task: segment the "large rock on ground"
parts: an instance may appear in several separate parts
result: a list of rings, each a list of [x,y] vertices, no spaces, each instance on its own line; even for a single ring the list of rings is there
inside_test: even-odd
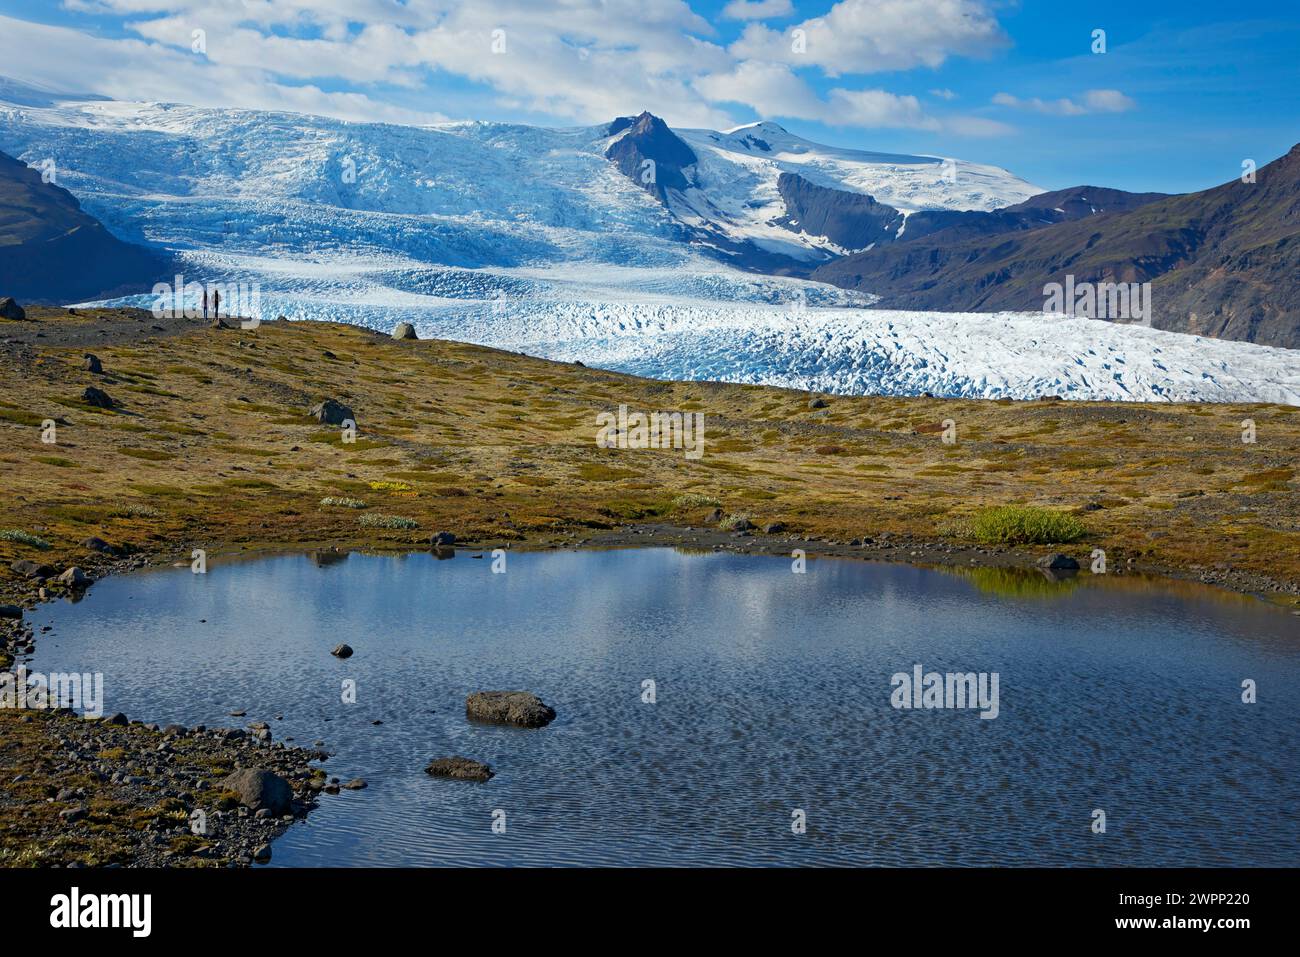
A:
[[[240,769],[231,774],[221,782],[221,787],[238,795],[242,804],[255,811],[265,808],[273,815],[280,816],[290,812],[293,795],[290,785],[282,778],[270,771],[259,769]]]
[[[355,423],[355,417],[351,408],[333,399],[327,399],[312,408],[309,414],[322,424],[335,425],[342,425],[345,420],[351,420]]]
[[[88,353],[84,355],[83,368],[87,371],[94,374],[103,374],[103,368],[101,360],[94,354]]]
[[[93,583],[93,579],[88,576],[76,565],[65,570],[57,579],[59,583],[75,590],[85,589]]]
[[[436,777],[483,782],[488,780],[495,775],[488,765],[465,757],[454,756],[434,760],[425,768],[426,773]]]
[[[415,340],[419,338],[413,325],[409,322],[402,321],[398,323],[393,330],[392,337],[399,340]]]
[[[11,297],[0,298],[0,318],[17,321],[25,321],[26,317],[25,312],[21,306]]]
[[[1061,553],[1055,553],[1043,557],[1038,560],[1037,565],[1041,568],[1049,570],[1078,570],[1080,566],[1077,560]]]
[[[466,698],[466,716],[473,720],[532,728],[543,727],[556,717],[556,712],[531,693],[523,691],[487,691],[472,693]]]
[[[95,387],[87,387],[82,394],[82,400],[88,404],[99,408],[110,409],[114,408],[115,402],[107,393],[102,390]]]
[[[113,545],[96,536],[91,536],[81,541],[80,544],[83,548],[109,555],[118,556],[123,554],[123,548]]]
[[[53,566],[28,560],[18,560],[10,564],[11,569],[16,573],[28,579],[43,580],[51,578],[58,574],[58,570]]]

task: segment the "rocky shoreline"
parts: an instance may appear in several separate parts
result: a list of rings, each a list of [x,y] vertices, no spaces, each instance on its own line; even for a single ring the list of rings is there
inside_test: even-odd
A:
[[[322,755],[317,752],[270,743],[236,729],[185,728],[129,722],[122,714],[94,720],[66,711],[31,710],[8,717],[4,744],[0,746],[0,772],[7,786],[0,793],[0,814],[7,832],[21,831],[27,851],[0,857],[0,866],[246,866],[271,860],[271,842],[316,806],[318,793],[337,786],[322,769],[310,765]],[[264,771],[285,783],[287,800],[272,808],[230,779],[240,768]]]

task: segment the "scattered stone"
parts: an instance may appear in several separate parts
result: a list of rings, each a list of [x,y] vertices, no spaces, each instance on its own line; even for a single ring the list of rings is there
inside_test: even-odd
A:
[[[107,393],[102,390],[92,386],[85,389],[82,394],[82,400],[88,404],[95,407],[107,409],[111,409],[115,407],[116,403]]]
[[[24,615],[24,611],[20,606],[12,605],[0,605],[0,618],[5,619],[12,619],[21,620]]]
[[[715,508],[706,516],[705,523],[715,523],[721,521],[724,515],[724,514],[720,508]]]
[[[360,790],[368,787],[367,783],[364,779],[356,778],[342,785],[343,788],[351,790]]]
[[[268,844],[262,844],[253,851],[253,860],[259,863],[266,863],[270,861],[272,857],[272,847]]]
[[[58,574],[58,570],[52,566],[27,560],[19,560],[12,563],[10,567],[16,573],[28,579],[43,580],[51,578]]]
[[[265,808],[275,815],[287,814],[291,809],[293,794],[291,787],[284,779],[270,771],[259,769],[242,769],[234,772],[221,782],[221,788],[236,793],[243,805],[253,811]]]
[[[117,712],[105,720],[106,724],[117,726],[126,726],[130,723],[127,717],[124,713]]]
[[[455,546],[456,541],[456,537],[453,533],[445,531],[439,531],[432,536],[431,543],[435,548],[442,548]]]
[[[767,524],[764,528],[764,532],[767,534],[778,534],[782,533],[786,530],[786,526],[780,522],[773,522]]]
[[[808,407],[810,409],[821,409],[829,407],[827,401],[821,397],[815,397],[809,400]]]
[[[452,779],[485,782],[495,775],[488,765],[465,757],[454,756],[433,760],[425,769],[426,773],[432,776]]]
[[[84,357],[83,368],[87,371],[93,374],[103,374],[103,368],[101,360],[93,354],[86,353]]]
[[[81,547],[94,551],[115,556],[121,555],[123,550],[120,547],[112,545],[101,538],[95,536],[91,536],[81,541]]]
[[[188,730],[185,726],[178,724],[170,724],[162,728],[162,735],[170,737],[184,737],[188,734]]]
[[[345,643],[341,643],[331,650],[331,654],[337,658],[344,659],[350,658],[354,653],[353,649]]]
[[[4,297],[0,299],[0,318],[16,321],[26,321],[25,310],[11,297]]]
[[[355,417],[351,408],[333,399],[327,399],[311,408],[309,414],[322,424],[337,425],[342,425],[345,420],[352,420],[355,424]]]
[[[395,327],[392,334],[392,339],[403,340],[417,340],[418,338],[415,328],[410,322],[403,321],[398,323]]]
[[[1037,562],[1038,567],[1049,570],[1076,570],[1080,568],[1078,561],[1071,557],[1060,553],[1055,553],[1041,558]]]
[[[94,580],[85,574],[79,567],[74,566],[67,569],[57,577],[58,582],[74,590],[81,590],[90,586]]]
[[[556,717],[556,712],[531,693],[523,691],[487,691],[473,693],[468,696],[466,702],[466,716],[473,720],[535,728],[546,726]]]

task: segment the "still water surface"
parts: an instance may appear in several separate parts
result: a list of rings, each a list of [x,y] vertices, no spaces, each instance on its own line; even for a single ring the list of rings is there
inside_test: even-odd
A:
[[[141,720],[219,726],[266,719],[278,740],[325,741],[332,776],[367,779],[369,789],[322,797],[321,807],[274,844],[274,865],[741,864],[930,865],[1300,865],[1300,618],[1259,602],[1191,587],[1084,577],[1062,584],[990,571],[960,574],[889,564],[815,560],[801,576],[782,558],[645,550],[510,554],[506,574],[492,574],[490,558],[350,555],[333,561],[298,555],[211,566],[206,576],[173,569],[108,578],[80,602],[47,605],[32,617],[54,628],[39,641],[33,670],[103,671],[107,706]],[[982,721],[975,710],[895,710],[890,677],[920,664],[926,671],[999,673],[999,715]],[[464,695],[478,689],[528,689],[556,708],[559,718],[544,730],[522,730],[467,723]],[[485,785],[432,779],[421,770],[431,758],[456,754],[487,761],[498,775]],[[1258,682],[1258,704],[1241,703],[1242,680]],[[356,680],[358,704],[341,703],[342,680]],[[357,650],[346,662],[328,654],[342,640]],[[1095,808],[1106,813],[1106,834],[1091,832]],[[796,808],[806,815],[806,834],[791,830]],[[643,702],[646,680],[655,682],[655,704]],[[491,829],[497,811],[505,811],[505,834]]]

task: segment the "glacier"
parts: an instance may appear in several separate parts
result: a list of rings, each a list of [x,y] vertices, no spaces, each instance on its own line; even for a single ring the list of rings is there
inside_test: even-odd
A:
[[[763,275],[729,266],[726,255],[692,242],[685,222],[605,160],[606,126],[558,129],[466,121],[426,127],[357,123],[304,115],[28,95],[11,83],[0,83],[0,149],[33,164],[53,158],[61,184],[118,237],[174,250],[186,281],[258,283],[261,318],[334,320],[385,330],[410,320],[421,336],[450,338],[653,377],[762,383],[837,393],[1169,401],[1266,401],[1300,404],[1300,352],[1037,313],[962,314],[912,313],[872,309],[874,297],[787,276]],[[816,183],[870,194],[901,209],[994,209],[1041,191],[1004,170],[933,157],[899,156],[819,146],[769,123],[727,131],[676,130],[700,157],[699,206],[722,216],[711,225],[733,238],[820,255],[826,242],[771,225],[781,203],[774,184],[782,171],[796,171]],[[151,292],[111,302],[151,306]]]

